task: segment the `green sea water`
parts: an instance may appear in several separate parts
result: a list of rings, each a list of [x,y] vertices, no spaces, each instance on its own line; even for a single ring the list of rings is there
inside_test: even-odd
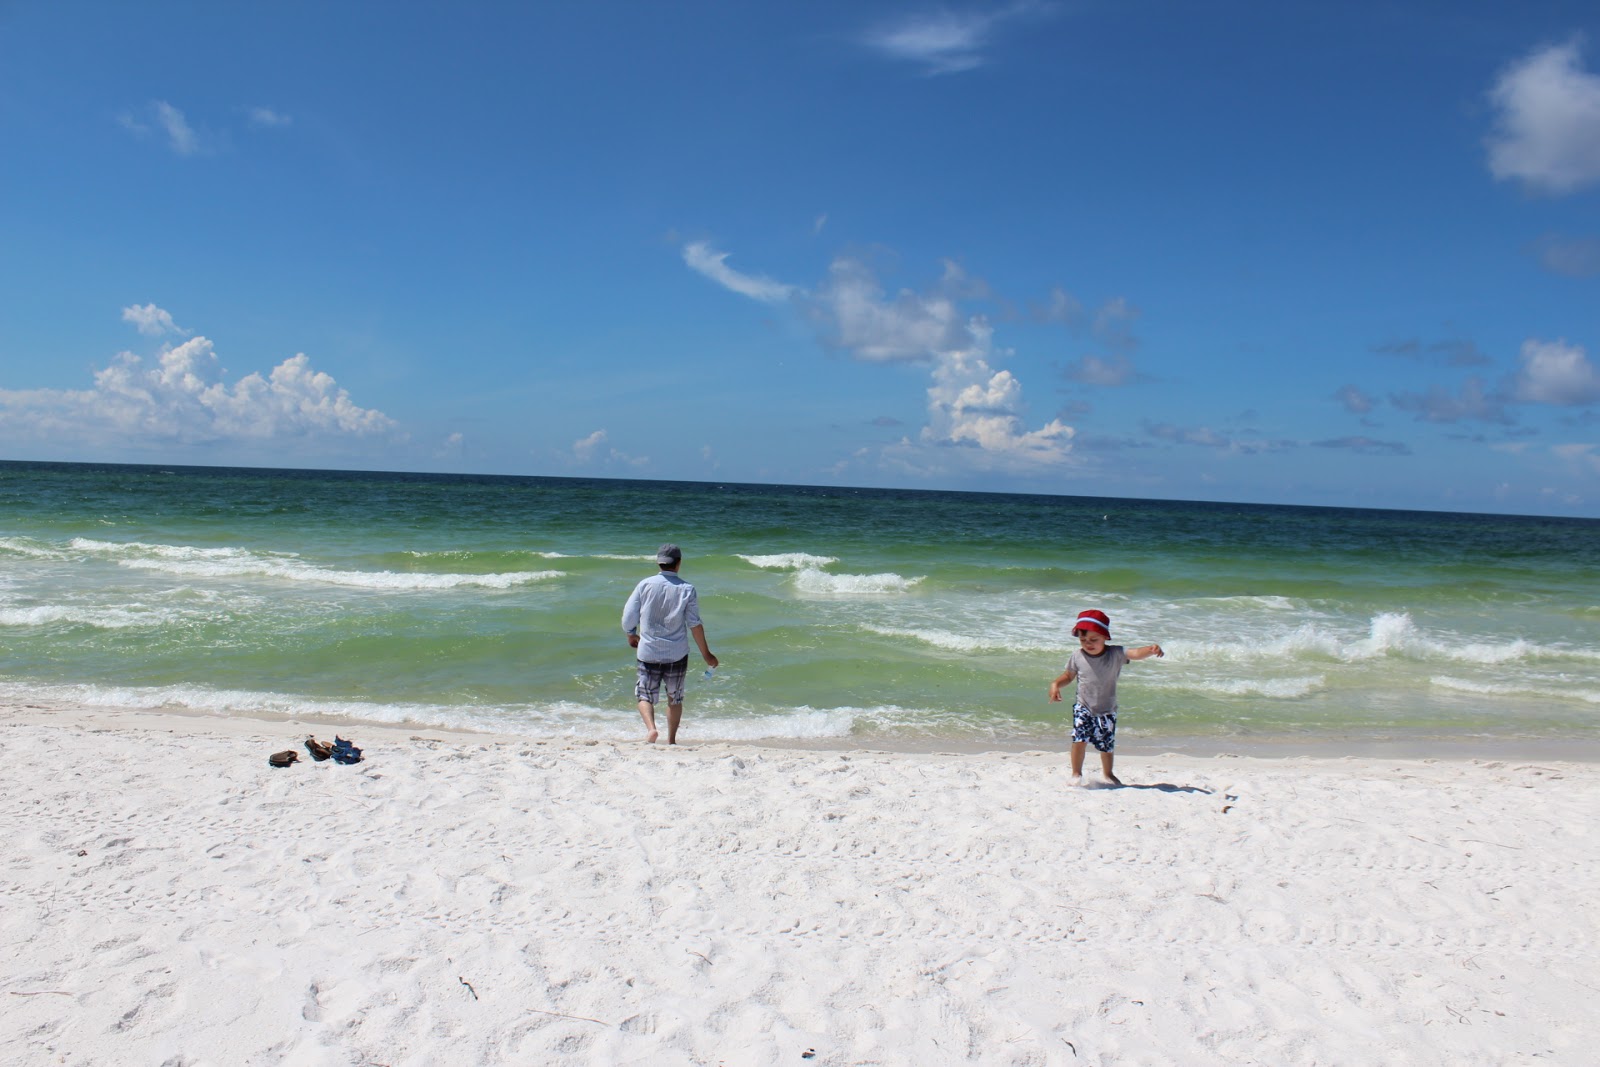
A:
[[[1065,706],[1048,704],[1045,691],[1072,649],[1071,618],[1090,606],[1110,613],[1118,644],[1162,643],[1167,657],[1128,665],[1119,688],[1123,743],[1174,738],[1600,740],[1600,522],[1588,520],[1066,497],[750,485],[278,470],[0,463],[0,699],[64,707],[76,704],[174,708],[221,715],[298,715],[559,737],[637,737],[631,654],[617,625],[622,604],[664,540],[684,546],[683,577],[697,585],[709,639],[724,665],[709,682],[692,669],[684,739],[1061,744]]]

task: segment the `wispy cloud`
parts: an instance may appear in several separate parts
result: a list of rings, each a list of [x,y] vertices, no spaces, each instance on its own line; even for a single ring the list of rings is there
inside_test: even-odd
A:
[[[1473,341],[1455,338],[1425,343],[1414,337],[1401,341],[1388,342],[1371,347],[1374,353],[1408,358],[1419,361],[1460,367],[1492,365],[1493,360],[1481,351]]]
[[[158,132],[164,135],[168,146],[176,155],[189,156],[202,152],[202,144],[199,136],[189,124],[183,112],[166,101],[156,100],[135,111],[126,112],[119,116],[119,121],[124,128],[140,137],[146,137]]]
[[[1348,384],[1343,386],[1334,393],[1333,398],[1341,403],[1347,411],[1353,414],[1367,414],[1373,409],[1374,401],[1372,397],[1353,384]]]
[[[1412,449],[1402,441],[1380,441],[1364,436],[1347,436],[1337,438],[1312,442],[1314,447],[1346,450],[1368,455],[1412,455]]]
[[[1557,235],[1547,235],[1533,244],[1533,253],[1545,270],[1555,274],[1578,278],[1600,275],[1600,238],[1570,238]]]
[[[1425,392],[1410,391],[1391,393],[1388,401],[1397,409],[1415,414],[1417,420],[1438,423],[1453,423],[1463,421],[1479,421],[1508,425],[1513,421],[1505,407],[1507,398],[1498,391],[1489,389],[1480,378],[1468,378],[1455,393],[1443,386],[1433,385]]]
[[[718,252],[704,242],[694,242],[684,246],[683,255],[685,263],[694,270],[732,291],[762,302],[779,303],[789,298],[794,293],[794,287],[776,282],[764,277],[744,274],[727,266],[728,253]]]
[[[269,107],[256,106],[248,109],[248,117],[251,125],[260,128],[284,127],[292,124],[292,117]]]
[[[1246,437],[1239,437],[1221,433],[1207,426],[1183,427],[1168,423],[1146,422],[1143,427],[1148,436],[1176,444],[1203,447],[1236,454],[1249,455],[1287,451],[1300,446],[1298,442],[1287,440],[1264,440]]]
[[[224,382],[213,342],[199,335],[173,347],[164,345],[150,362],[131,352],[120,352],[107,367],[94,373],[92,387],[81,390],[0,390],[0,429],[14,438],[38,438],[63,432],[96,443],[140,446],[238,441],[267,441],[314,437],[375,435],[395,430],[398,424],[382,412],[356,405],[330,375],[314,370],[305,353],[285,360],[265,375],[253,372],[231,385]],[[155,326],[165,333],[172,316],[153,305],[125,309],[123,318],[148,335]]]
[[[1600,76],[1583,69],[1578,41],[1542,48],[1508,66],[1488,95],[1496,111],[1494,127],[1487,141],[1490,172],[1499,180],[1518,180],[1531,190],[1556,194],[1569,193],[1600,179]]]
[[[954,12],[943,10],[918,13],[879,23],[865,32],[861,39],[866,46],[892,59],[917,64],[929,75],[953,74],[974,69],[986,63],[986,52],[996,31],[1002,24],[1026,16],[1039,15],[1049,10],[1048,5],[1032,2],[1021,2],[990,12]]]

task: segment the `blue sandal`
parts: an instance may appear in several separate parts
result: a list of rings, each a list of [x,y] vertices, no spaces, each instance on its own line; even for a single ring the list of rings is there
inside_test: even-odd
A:
[[[336,735],[336,739],[331,751],[331,758],[336,762],[342,764],[355,764],[362,761],[362,750],[356,747],[350,742]]]

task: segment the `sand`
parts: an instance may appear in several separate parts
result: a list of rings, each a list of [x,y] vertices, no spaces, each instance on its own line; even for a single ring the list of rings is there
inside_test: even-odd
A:
[[[1203,758],[1126,750],[1117,761],[1123,789],[1069,788],[1064,752],[988,754],[888,753],[518,740],[345,726],[368,757],[358,766],[305,762],[273,770],[266,757],[328,727],[88,709],[0,708],[0,1061],[9,1064],[331,1065],[552,1064],[1400,1064],[1595,1063],[1597,1054],[1600,766],[1550,761]]]

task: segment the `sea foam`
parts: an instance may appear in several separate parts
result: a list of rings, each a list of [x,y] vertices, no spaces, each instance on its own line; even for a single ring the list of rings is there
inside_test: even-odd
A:
[[[337,570],[308,563],[290,553],[258,553],[236,548],[207,548],[129,542],[119,543],[77,538],[71,542],[72,548],[113,558],[120,566],[195,578],[256,577],[357,588],[394,591],[427,591],[471,587],[504,589],[533,582],[563,577],[566,573],[556,570],[528,571],[480,574]]]

